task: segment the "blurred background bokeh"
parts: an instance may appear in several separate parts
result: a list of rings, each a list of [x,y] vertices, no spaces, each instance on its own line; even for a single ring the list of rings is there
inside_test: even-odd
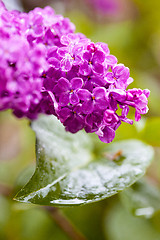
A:
[[[106,42],[109,46],[111,54],[115,55],[119,62],[130,68],[131,77],[135,78],[130,87],[147,88],[151,90],[151,94],[149,98],[149,112],[141,122],[130,126],[124,123],[117,131],[115,141],[120,139],[135,138],[141,139],[155,147],[155,158],[145,177],[156,189],[159,197],[160,185],[160,87],[160,0],[154,0],[60,0],[4,0],[8,9],[16,9],[22,11],[29,11],[36,7],[52,6],[58,14],[62,14],[66,17],[69,17],[76,26],[76,31],[84,33],[87,37],[96,42]],[[31,129],[27,120],[19,120],[12,116],[11,111],[0,112],[0,240],[64,240],[71,239],[56,221],[53,220],[48,212],[43,208],[38,206],[18,203],[12,200],[13,196],[27,181],[31,176],[35,168],[35,136]],[[66,209],[60,209],[62,215],[68,218],[73,226],[84,235],[84,239],[95,240],[160,240],[160,211],[158,210],[150,219],[147,214],[137,217],[132,216],[126,205],[129,204],[125,200],[125,195],[117,195],[106,200],[86,206]]]

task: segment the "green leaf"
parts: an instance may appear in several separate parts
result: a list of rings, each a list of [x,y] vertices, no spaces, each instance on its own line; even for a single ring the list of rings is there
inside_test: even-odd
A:
[[[96,152],[90,135],[86,134],[82,131],[76,134],[67,133],[61,123],[54,117],[41,116],[37,121],[33,122],[32,127],[36,133],[37,141],[37,166],[34,174],[26,186],[19,192],[15,198],[18,201],[45,205],[64,206],[79,205],[94,202],[111,196],[131,185],[143,175],[153,156],[153,149],[149,146],[139,141],[133,140],[124,141],[110,144],[103,144],[104,148]],[[115,159],[115,161],[111,160],[116,156],[117,151],[123,154]]]
[[[117,203],[110,211],[108,215],[108,210],[104,216],[104,229],[106,237],[106,240],[155,240],[159,240],[160,238],[160,234],[150,219],[140,218],[135,217],[130,214],[126,209],[124,209],[122,205],[118,204]]]
[[[147,218],[149,218],[153,216],[156,212],[160,210],[160,193],[159,189],[149,182],[144,180],[142,181],[143,180],[136,182],[133,186],[128,189],[124,191],[120,194],[121,199],[124,204],[133,215],[138,216],[143,216]]]

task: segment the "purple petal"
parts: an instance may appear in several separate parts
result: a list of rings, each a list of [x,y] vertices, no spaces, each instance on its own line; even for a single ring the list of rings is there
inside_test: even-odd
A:
[[[79,99],[77,94],[75,93],[71,94],[70,93],[69,100],[70,98],[70,103],[74,105],[78,103],[79,103]]]
[[[65,57],[66,53],[68,53],[68,48],[66,47],[62,47],[60,48],[59,48],[57,52],[61,57]]]
[[[94,87],[93,94],[95,96],[96,100],[100,99],[104,97],[105,97],[106,93],[106,89],[102,87],[96,87],[95,89]]]
[[[117,63],[117,59],[114,55],[110,55],[106,57],[106,63],[110,66],[112,66],[116,64]]]
[[[71,40],[67,37],[69,36],[63,35],[60,40],[63,45],[69,45],[70,41]]]
[[[63,77],[59,79],[58,84],[58,88],[63,92],[69,91],[71,87],[71,85],[69,81],[65,78],[63,78]]]
[[[85,131],[88,132],[96,132],[98,129],[101,123],[102,118],[100,117],[102,117],[101,114],[97,113],[97,114],[90,113],[92,114],[88,114],[85,119],[86,126]]]
[[[105,80],[109,83],[114,83],[115,81],[113,73],[109,72],[106,74]]]
[[[92,98],[90,97],[92,96],[90,92],[86,89],[80,89],[80,91],[79,89],[77,93],[79,98],[79,99],[83,101],[87,101]]]
[[[123,106],[122,110],[122,114],[120,114],[124,117],[126,117],[127,116],[129,111],[129,107],[127,106]],[[121,107],[121,106],[120,105],[120,107]]]
[[[108,105],[108,104],[107,100],[103,98],[104,99],[99,99],[99,100],[95,102],[95,109],[99,110],[98,109],[104,110],[107,109]]]
[[[58,115],[61,122],[63,123],[67,118],[71,116],[71,110],[69,108],[66,107],[62,108],[59,112],[58,110]]]
[[[47,56],[48,58],[57,56],[57,51],[58,47],[57,46],[53,46],[47,50]]]
[[[55,69],[59,69],[60,67],[60,63],[56,58],[52,57],[48,59],[48,63],[52,65]]]
[[[51,29],[48,29],[45,33],[43,41],[45,42],[43,43],[46,43],[51,46],[53,46],[55,40],[53,32],[52,33]]]
[[[139,112],[137,110],[135,113],[135,121],[140,121],[141,120],[141,116]]]
[[[78,104],[75,106],[74,107],[73,112],[74,110],[77,114],[78,115],[82,114],[82,104]]]
[[[127,80],[128,79],[130,74],[129,70],[130,69],[126,67],[122,64],[118,64],[113,70],[114,73],[116,77],[121,79],[122,80]]]
[[[82,111],[84,114],[88,114],[92,113],[94,108],[94,104],[92,100],[85,102],[82,104]]]
[[[142,93],[139,97],[139,99],[135,100],[135,102],[137,106],[137,108],[139,108],[140,110],[144,110],[142,109],[146,108],[147,104],[148,104],[148,100],[146,96],[143,94]]]
[[[149,97],[150,93],[151,92],[147,89],[144,89],[143,92],[147,98]]]
[[[79,71],[79,73],[85,76],[90,75],[91,71],[91,67],[89,66],[87,61],[83,61],[85,62],[80,66]]]
[[[74,59],[74,63],[72,64],[76,65],[80,65],[82,62],[82,57],[79,55],[75,55]]]
[[[93,123],[93,114],[87,114],[86,119],[85,117],[85,122],[92,127]]]
[[[48,91],[48,93],[50,97],[53,102],[54,108],[57,112],[58,109],[58,104],[53,93],[50,91]]]
[[[35,25],[34,28],[34,36],[38,37],[42,35],[43,33],[43,26],[39,25]]]
[[[105,55],[102,51],[98,51],[98,50],[94,53],[92,61],[94,63],[98,62],[99,63],[103,63],[105,59]]]
[[[82,119],[79,117],[73,117],[75,116],[68,118],[64,123],[66,130],[67,131],[72,132],[70,133],[75,133],[82,129],[83,129],[84,125],[83,119]]]
[[[110,93],[110,97],[111,95],[116,101],[120,102],[124,102],[126,99],[126,92],[124,90],[120,89],[114,89],[116,90],[112,90]]]
[[[81,88],[83,86],[83,82],[82,78],[81,78],[76,77],[72,79],[71,82],[72,88],[73,90]]]
[[[133,82],[134,81],[133,78],[130,77],[127,79],[126,86],[127,89],[127,86]]]
[[[93,114],[88,114],[85,119],[85,127],[84,125],[85,130],[87,133],[91,133],[92,132],[93,122]]]
[[[107,44],[105,43],[99,42],[95,44],[96,46],[96,48],[97,46],[99,50],[100,49],[107,55],[109,55],[110,52]]]
[[[106,126],[102,128],[101,127],[100,131],[97,131],[96,133],[99,137],[100,140],[105,143],[109,143],[112,142],[115,137],[115,131],[111,128]]]
[[[121,118],[120,116],[120,120],[127,123],[132,125],[133,124],[133,120],[126,118],[128,117]]]
[[[87,51],[85,53],[84,51],[83,58],[83,59],[87,61],[87,62],[91,61],[92,55],[92,53]]]
[[[61,93],[59,100],[60,107],[61,106],[67,106],[69,102],[69,92],[68,94],[66,93],[62,94]]]
[[[70,59],[65,58],[61,60],[61,67],[62,71],[66,71],[67,72],[71,70],[72,66],[71,59]]]
[[[119,118],[118,117],[113,110],[109,109],[107,109],[104,113],[103,121],[106,126],[109,126],[115,129],[115,125],[116,127],[118,122],[119,122]]]
[[[98,87],[93,90],[93,94],[95,98],[95,110],[96,108],[101,109],[106,109],[108,106],[108,101],[106,97],[106,92],[105,88],[99,87]]]
[[[99,74],[102,74],[104,71],[104,66],[102,64],[98,63],[94,63],[93,67],[93,71]]]
[[[74,54],[78,55],[78,54],[82,55],[83,52],[82,52],[84,48],[85,47],[81,44],[76,44],[73,49],[74,50],[72,50]]]

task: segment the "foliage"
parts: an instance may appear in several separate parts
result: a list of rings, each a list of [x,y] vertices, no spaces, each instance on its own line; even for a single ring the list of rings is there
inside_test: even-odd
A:
[[[73,135],[64,132],[59,126],[52,128],[53,120],[49,118],[41,118],[31,125],[37,136],[37,162],[35,166],[35,136],[26,120],[17,120],[8,112],[0,113],[0,240],[34,240],[49,239],[66,240],[72,239],[57,222],[56,218],[51,217],[50,210],[38,205],[17,202],[12,200],[19,191],[16,197],[19,201],[48,205],[54,200],[53,206],[72,205],[73,208],[58,208],[61,216],[68,219],[75,229],[82,234],[83,239],[96,240],[126,240],[130,239],[141,240],[160,239],[160,200],[160,174],[160,139],[159,126],[160,122],[159,93],[159,70],[160,60],[159,55],[160,43],[160,20],[159,16],[160,2],[156,0],[151,1],[125,0],[127,11],[105,19],[101,16],[97,18],[85,9],[66,7],[65,15],[76,24],[77,32],[82,32],[94,41],[103,41],[108,43],[111,53],[117,56],[119,60],[131,69],[131,74],[135,80],[131,86],[151,89],[151,94],[149,98],[149,113],[140,123],[129,126],[124,122],[116,132],[116,138],[113,143],[109,144],[98,143],[96,138],[83,132]],[[134,184],[144,173],[149,163],[152,151],[148,144],[155,148],[155,156],[144,178]],[[49,121],[45,130],[42,125],[43,121]],[[106,195],[106,187],[111,190]],[[132,173],[134,169],[139,174]],[[83,205],[89,202],[95,202],[91,204]],[[100,169],[98,176],[96,169]],[[136,141],[130,142],[133,137]],[[43,194],[38,195],[37,190]],[[44,191],[49,184],[49,189]],[[134,113],[130,112],[131,118]],[[52,7],[61,6],[58,4]],[[115,187],[113,192],[113,182]],[[113,196],[116,192],[121,192]],[[43,152],[47,153],[45,157]],[[74,156],[72,152],[74,148]],[[81,206],[73,206],[83,204]]]
[[[134,183],[139,178],[145,173],[145,170],[152,158],[153,152],[152,148],[136,140],[131,140],[119,142],[106,146],[102,150],[96,149],[95,152],[95,147],[92,143],[91,137],[82,132],[78,134],[67,133],[63,127],[55,117],[50,117],[42,116],[37,121],[33,122],[32,127],[36,133],[37,141],[36,148],[37,164],[35,173],[29,182],[18,194],[14,199],[24,202],[28,202],[45,205],[78,205],[97,201],[109,197]]]

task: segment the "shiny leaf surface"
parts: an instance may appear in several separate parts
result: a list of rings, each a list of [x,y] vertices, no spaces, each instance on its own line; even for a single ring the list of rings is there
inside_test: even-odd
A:
[[[152,217],[156,212],[160,210],[160,193],[159,189],[149,182],[144,180],[142,181],[143,180],[136,182],[133,186],[128,189],[124,191],[120,194],[122,202],[123,202],[125,207],[127,207],[128,210],[136,216],[142,216],[148,218]]]
[[[124,141],[102,145],[106,147],[96,151],[90,135],[83,132],[82,131],[76,134],[72,134],[65,131],[61,123],[53,117],[47,117],[43,116],[33,123],[31,128],[36,132],[37,142],[37,165],[35,173],[26,186],[19,192],[15,198],[18,201],[45,205],[64,206],[79,205],[94,202],[111,196],[131,185],[143,175],[153,156],[153,151],[151,147],[139,141],[133,140]]]

